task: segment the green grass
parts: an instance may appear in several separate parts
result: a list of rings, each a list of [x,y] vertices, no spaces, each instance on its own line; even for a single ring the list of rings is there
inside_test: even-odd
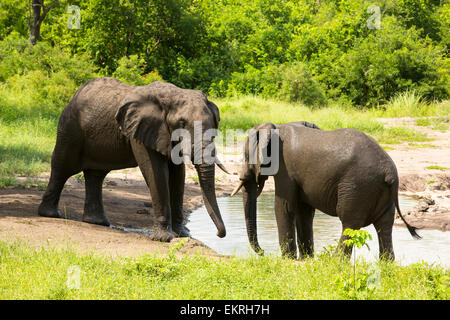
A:
[[[425,118],[417,119],[416,121],[416,125],[421,126],[425,126],[430,128],[434,130],[438,130],[444,132],[448,130],[449,130],[450,119],[446,117],[441,117],[443,118]]]
[[[135,258],[113,258],[100,256],[93,254],[80,254],[73,249],[34,249],[22,243],[10,243],[0,242],[0,299],[439,299],[446,300],[450,297],[449,286],[449,271],[439,266],[420,263],[403,266],[385,262],[371,263],[358,259],[356,269],[356,291],[353,290],[353,268],[348,260],[332,256],[327,251],[301,263],[272,256],[262,257],[220,259],[202,256],[180,256],[176,254],[177,246],[166,255],[146,255]],[[70,288],[67,283],[73,283],[68,272],[70,266],[76,266],[80,272],[79,289]],[[370,286],[370,280],[376,276],[380,282],[378,286]]]
[[[406,115],[410,116],[408,107],[404,106],[401,113],[397,104],[392,106],[388,105],[374,110],[360,110],[353,108],[334,105],[324,108],[312,109],[299,104],[283,102],[265,99],[258,97],[246,96],[246,97],[223,99],[216,100],[220,108],[221,116],[220,129],[241,129],[246,130],[260,123],[267,122],[280,123],[305,120],[316,124],[321,128],[327,130],[333,130],[341,128],[353,128],[364,132],[383,144],[398,144],[404,141],[411,142],[417,142],[432,141],[425,134],[406,127],[397,127],[385,126],[375,118],[379,117],[388,117],[391,115]],[[440,103],[438,108],[435,106],[431,107],[433,114],[447,113],[446,108],[440,107]],[[395,112],[392,112],[391,108],[395,108]]]
[[[427,166],[426,169],[431,169],[444,171],[446,170],[450,170],[450,168],[445,167],[437,165],[430,165],[432,166]]]
[[[50,169],[50,160],[56,138],[57,123],[60,112],[50,101],[41,101],[36,98],[36,93],[26,88],[16,88],[13,90],[5,85],[0,85],[0,176],[4,179],[17,175],[35,175]]]
[[[450,100],[447,100],[439,102],[430,102],[425,100],[418,94],[414,92],[410,92],[406,91],[398,94],[392,98],[390,100],[387,104],[378,106],[378,107],[371,111],[378,117],[394,118],[399,117],[425,117],[438,116],[442,117],[446,116],[450,116]]]
[[[411,117],[442,117],[439,119],[428,121],[449,122],[446,117],[450,116],[450,100],[439,102],[426,102],[418,95],[413,92],[405,92],[391,99],[387,104],[378,106],[377,108],[360,110],[349,106],[340,106],[334,103],[324,108],[309,108],[299,103],[291,103],[251,96],[215,99],[221,111],[220,129],[248,129],[259,123],[266,122],[280,123],[304,120],[314,122],[329,130],[346,127],[358,128],[363,131],[374,132],[381,130],[382,123],[377,122],[376,118]]]
[[[57,122],[56,118],[47,118],[36,116],[31,116],[13,120],[5,120],[0,117],[0,176],[10,176],[15,174],[32,175],[38,174],[44,171],[49,171],[51,154],[55,143]]]
[[[43,181],[37,178],[31,177],[27,177],[24,179],[20,179],[20,180],[15,176],[7,175],[5,176],[0,176],[0,188],[10,187],[17,188],[37,188],[37,189],[42,191],[46,189],[47,185],[47,181]]]

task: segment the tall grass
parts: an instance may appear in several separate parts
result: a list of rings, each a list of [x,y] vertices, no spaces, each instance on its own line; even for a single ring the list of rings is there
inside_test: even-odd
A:
[[[341,106],[333,104],[325,108],[312,109],[298,103],[289,103],[260,98],[255,96],[249,96],[217,100],[221,114],[220,129],[241,129],[246,130],[256,125],[264,122],[281,123],[296,121],[306,121],[313,122],[323,129],[328,130],[333,130],[341,128],[353,128],[362,131],[371,136],[380,143],[399,143],[403,141],[429,141],[425,135],[409,128],[384,126],[381,122],[377,121],[377,117],[439,115],[448,115],[449,101],[428,104],[417,101],[417,95],[413,94],[402,96],[405,101],[394,100],[388,104],[376,109],[361,110],[347,106]]]
[[[413,92],[406,91],[398,94],[391,98],[387,105],[379,106],[378,111],[382,116],[387,117],[400,117],[406,114],[409,116],[426,116],[429,111],[428,105],[422,100],[420,95]]]
[[[4,182],[10,179],[11,175],[19,174],[24,175],[35,175],[50,169],[50,160],[56,137],[56,132],[58,117],[63,106],[57,106],[48,101],[44,101],[35,97],[35,93],[29,88],[23,88],[17,92],[11,87],[4,85],[0,87],[0,177]]]
[[[45,171],[49,171],[50,160],[56,137],[57,118],[45,116],[28,112],[24,112],[20,116],[16,110],[0,110],[0,177],[9,176],[14,174],[35,175]]]
[[[349,261],[325,252],[303,262],[295,262],[272,256],[260,258],[214,258],[197,255],[179,257],[173,249],[166,255],[146,255],[135,258],[114,258],[99,256],[92,253],[82,255],[73,249],[33,249],[23,243],[10,243],[0,242],[0,299],[445,299],[450,298],[448,289],[449,271],[438,266],[421,263],[404,266],[386,262],[370,263],[360,259],[357,264],[356,279],[359,284],[354,292],[352,267]],[[67,284],[69,266],[76,266],[80,271],[79,289],[70,289]],[[377,277],[378,286],[370,286],[370,278]]]
[[[16,121],[6,122],[0,119],[0,176],[10,175],[18,173],[26,175],[35,175],[45,171],[49,171],[50,158],[55,141],[56,129],[55,119],[35,118],[25,121]]]

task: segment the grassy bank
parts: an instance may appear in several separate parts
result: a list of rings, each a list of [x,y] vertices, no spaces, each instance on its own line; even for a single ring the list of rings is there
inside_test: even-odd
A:
[[[327,130],[332,130],[342,128],[354,128],[362,131],[372,136],[380,143],[395,139],[399,141],[422,141],[424,137],[417,132],[403,128],[384,127],[376,118],[408,117],[450,117],[450,100],[436,103],[426,103],[413,93],[404,93],[391,100],[388,104],[377,107],[379,108],[361,110],[353,107],[346,107],[335,104],[322,108],[310,108],[300,104],[290,103],[265,99],[254,96],[250,96],[228,99],[221,99],[217,100],[221,113],[221,129],[248,129],[255,125],[265,122],[281,123],[304,120],[316,123],[320,127]],[[420,123],[428,124],[429,120]]]
[[[180,256],[175,253],[181,248],[179,244],[172,248],[166,256],[156,255],[147,255],[136,258],[112,258],[97,256],[93,254],[80,254],[73,250],[41,249],[33,249],[22,243],[10,243],[0,242],[0,299],[449,299],[449,271],[442,268],[424,263],[401,266],[391,263],[369,263],[361,260],[357,262],[355,285],[353,281],[353,269],[349,262],[325,253],[304,262],[295,262],[277,257],[271,257],[240,259],[236,258],[225,259],[211,258],[203,256]],[[79,283],[69,271],[74,266],[79,270]],[[79,284],[79,289],[69,288],[68,284]]]

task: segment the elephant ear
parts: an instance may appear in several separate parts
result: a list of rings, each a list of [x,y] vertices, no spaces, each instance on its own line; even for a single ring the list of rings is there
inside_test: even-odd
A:
[[[166,117],[166,111],[155,102],[147,101],[143,103],[135,101],[128,101],[123,104],[116,113],[115,118],[123,134],[129,138],[133,138],[147,147],[157,151],[166,156],[170,154],[170,133],[165,119]]]
[[[260,177],[261,167],[263,165],[268,164],[270,155],[268,152],[270,149],[271,130],[276,129],[275,124],[267,122],[254,127],[250,130],[249,137],[249,157],[250,163],[254,164],[256,180],[257,184],[261,183],[261,179],[266,180],[267,177],[264,178]]]
[[[207,103],[208,108],[210,109],[213,114],[215,123],[215,127],[218,128],[219,123],[220,119],[220,115],[218,107],[212,102],[208,100]]]

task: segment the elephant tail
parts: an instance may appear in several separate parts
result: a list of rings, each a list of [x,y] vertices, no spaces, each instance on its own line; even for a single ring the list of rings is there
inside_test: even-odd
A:
[[[396,183],[389,183],[389,182],[393,181],[388,177],[387,176],[386,181],[389,185],[390,184],[391,190],[395,205],[397,211],[400,217],[405,224],[409,232],[412,236],[412,237],[416,239],[421,239],[422,237],[415,231],[419,229],[418,228],[410,225],[407,222],[404,218],[400,210],[398,195],[398,179],[396,179]],[[390,180],[392,181],[388,181],[389,180]]]

